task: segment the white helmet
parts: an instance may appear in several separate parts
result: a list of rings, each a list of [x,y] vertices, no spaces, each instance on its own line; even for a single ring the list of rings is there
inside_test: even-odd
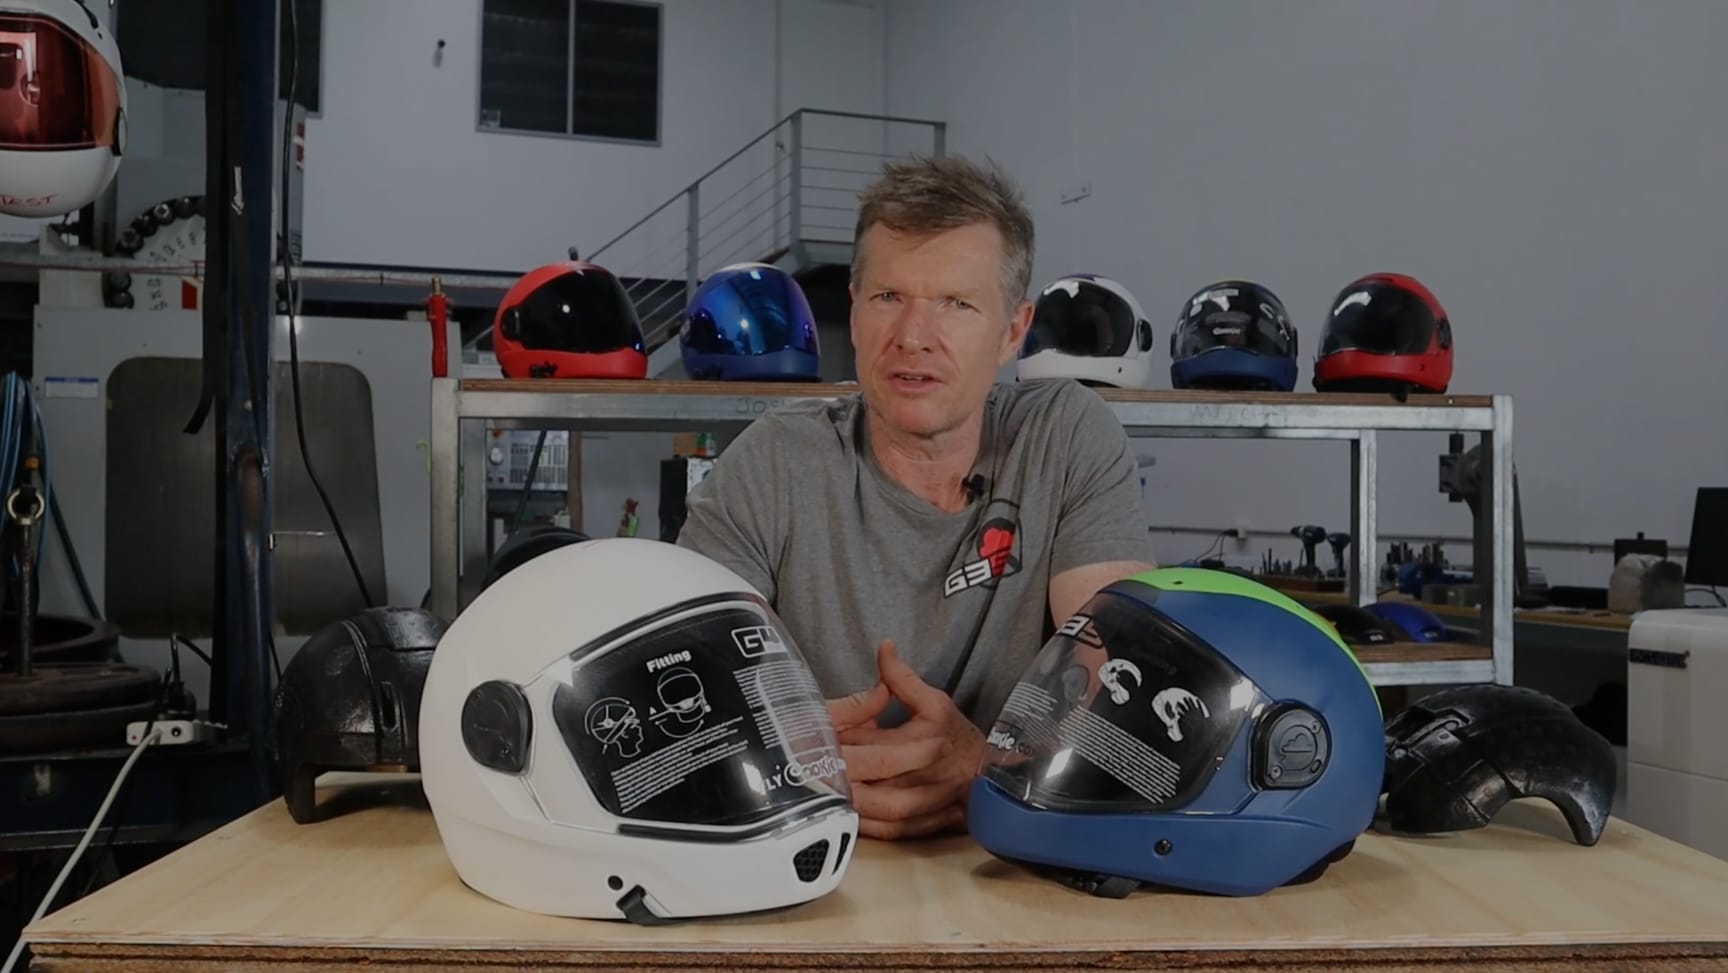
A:
[[[1132,389],[1152,388],[1153,368],[1153,328],[1128,288],[1109,278],[1088,274],[1073,274],[1056,279],[1040,292],[1017,365],[1017,376],[1020,381],[1066,378],[1090,384]]]
[[[55,217],[73,212],[93,202],[113,180],[125,149],[126,93],[118,46],[112,33],[81,0],[0,0],[0,213],[27,218]]]
[[[695,552],[649,538],[607,538],[560,547],[535,557],[486,588],[453,622],[434,652],[423,692],[419,729],[421,780],[446,852],[462,881],[481,893],[517,909],[559,916],[626,919],[643,924],[771,909],[813,900],[837,888],[851,857],[858,821],[826,703],[792,639],[761,595],[731,570]]]

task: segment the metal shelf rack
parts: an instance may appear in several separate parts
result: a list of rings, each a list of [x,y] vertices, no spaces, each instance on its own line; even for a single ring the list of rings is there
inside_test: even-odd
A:
[[[1406,403],[1381,395],[1298,393],[1223,393],[1099,390],[1131,436],[1145,438],[1290,438],[1341,440],[1350,442],[1353,539],[1347,592],[1353,604],[1372,602],[1377,571],[1377,447],[1379,432],[1460,432],[1480,435],[1490,502],[1483,505],[1477,531],[1489,538],[1490,564],[1475,566],[1482,597],[1480,633],[1475,645],[1374,647],[1361,652],[1365,667],[1376,685],[1511,683],[1513,646],[1512,549],[1512,402],[1509,395],[1412,396]],[[835,398],[856,392],[856,386],[655,381],[522,380],[441,378],[432,380],[431,610],[449,619],[471,600],[485,571],[485,428],[551,428],[575,430],[734,432],[783,402],[811,398]]]

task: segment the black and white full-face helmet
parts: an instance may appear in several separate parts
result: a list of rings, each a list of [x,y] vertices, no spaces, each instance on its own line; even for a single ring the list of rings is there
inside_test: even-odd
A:
[[[628,919],[642,924],[785,907],[818,898],[839,885],[851,856],[859,822],[826,704],[792,638],[760,593],[729,569],[695,552],[654,539],[608,538],[558,547],[528,560],[484,589],[457,617],[441,641],[426,680],[420,726],[422,780],[445,850],[464,883],[485,895],[522,910],[565,916]]]

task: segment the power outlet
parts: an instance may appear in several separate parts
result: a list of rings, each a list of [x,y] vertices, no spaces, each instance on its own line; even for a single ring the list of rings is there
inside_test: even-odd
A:
[[[145,721],[136,721],[128,724],[126,731],[126,742],[128,746],[135,746],[143,740],[146,724],[157,734],[156,746],[178,746],[216,742],[216,724],[200,720],[168,719],[149,724]]]

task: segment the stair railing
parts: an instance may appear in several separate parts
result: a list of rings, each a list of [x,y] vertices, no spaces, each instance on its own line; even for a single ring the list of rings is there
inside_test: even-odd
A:
[[[686,303],[702,279],[720,267],[744,261],[807,263],[806,245],[815,242],[851,245],[859,191],[878,176],[883,162],[912,153],[941,155],[945,148],[945,123],[933,120],[805,108],[796,110],[736,150],[622,232],[592,250],[578,252],[621,277],[642,321],[649,352],[676,335]]]

